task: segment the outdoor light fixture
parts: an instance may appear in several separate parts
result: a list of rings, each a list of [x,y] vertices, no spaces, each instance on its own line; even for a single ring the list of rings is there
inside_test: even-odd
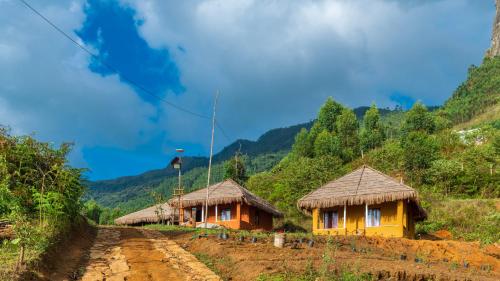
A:
[[[180,169],[181,167],[182,161],[180,157],[175,157],[170,163],[171,166],[175,169]]]

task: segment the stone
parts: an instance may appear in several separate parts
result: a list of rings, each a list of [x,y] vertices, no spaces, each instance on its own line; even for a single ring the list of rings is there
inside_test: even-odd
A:
[[[493,25],[492,40],[490,49],[486,52],[486,57],[492,57],[499,56],[500,54],[500,0],[496,0],[496,16]]]

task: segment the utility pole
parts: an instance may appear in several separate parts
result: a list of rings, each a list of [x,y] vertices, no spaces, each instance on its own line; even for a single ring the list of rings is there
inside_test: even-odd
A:
[[[211,172],[211,168],[213,152],[214,137],[215,125],[216,108],[219,91],[217,91],[215,97],[213,109],[212,124],[211,144],[210,149],[209,164],[208,169],[206,198],[205,209],[204,219],[205,223],[205,229],[209,228],[208,227],[208,221],[207,223],[208,216],[208,212],[209,192],[210,180]]]

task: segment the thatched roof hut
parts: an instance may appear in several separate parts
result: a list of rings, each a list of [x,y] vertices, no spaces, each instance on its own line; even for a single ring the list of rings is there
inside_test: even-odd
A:
[[[320,188],[308,194],[299,200],[297,206],[303,211],[308,212],[312,209],[317,208],[327,208],[347,205],[378,204],[386,202],[401,200],[409,200],[417,211],[416,219],[425,219],[427,215],[420,205],[417,191],[410,187],[394,179],[389,176],[366,165],[348,174],[326,184]]]
[[[260,209],[269,213],[276,217],[281,217],[284,215],[272,205],[263,199],[257,196],[231,179],[229,179],[222,182],[209,186],[209,199],[208,204],[209,206],[235,203],[242,203],[242,202]],[[205,205],[206,200],[207,188],[203,188],[182,196],[182,206],[186,208],[201,205]],[[175,207],[178,203],[176,198],[169,200],[169,204]]]
[[[157,223],[162,220],[166,221],[174,219],[174,210],[168,203],[159,204],[139,211],[137,211],[115,219],[115,224],[120,225],[131,225],[145,223]]]

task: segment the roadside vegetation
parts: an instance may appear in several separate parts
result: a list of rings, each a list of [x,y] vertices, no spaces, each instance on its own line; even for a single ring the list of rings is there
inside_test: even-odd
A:
[[[1,128],[0,133],[0,221],[4,221],[12,231],[11,235],[0,236],[0,280],[13,280],[16,273],[21,273],[28,267],[34,266],[41,261],[44,254],[63,234],[68,232],[74,224],[81,223],[83,219],[80,214],[82,204],[80,199],[84,191],[81,181],[82,170],[73,168],[67,165],[67,156],[71,147],[70,143],[56,147],[51,144],[37,141],[31,136],[16,137],[9,135],[7,129]]]

